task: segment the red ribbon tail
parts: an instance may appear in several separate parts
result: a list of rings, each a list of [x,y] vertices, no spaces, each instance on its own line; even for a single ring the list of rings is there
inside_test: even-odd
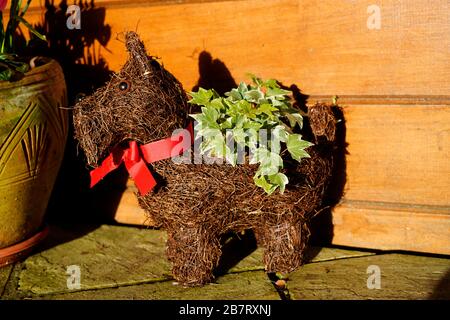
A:
[[[110,172],[118,168],[120,164],[120,161],[118,164],[114,162],[114,155],[112,154],[106,158],[99,167],[96,168],[91,171],[90,172],[90,188],[92,188],[100,181]],[[123,152],[122,150],[119,151]]]
[[[96,168],[90,172],[90,188],[93,188],[99,181],[103,179],[104,176],[101,171],[102,170],[98,170],[101,168]]]
[[[125,163],[126,167],[130,175],[134,181],[141,195],[143,196],[150,192],[156,185],[156,181],[147,166],[143,159],[141,159],[137,162],[132,163],[126,160]]]

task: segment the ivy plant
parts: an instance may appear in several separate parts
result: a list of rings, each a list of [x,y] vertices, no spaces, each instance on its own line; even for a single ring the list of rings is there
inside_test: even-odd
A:
[[[230,148],[230,141],[241,149],[249,151],[249,164],[260,164],[253,179],[256,185],[264,189],[266,193],[270,195],[277,189],[283,193],[288,182],[288,178],[282,171],[284,164],[282,156],[285,151],[289,152],[292,158],[300,162],[303,157],[308,159],[309,155],[305,149],[311,146],[310,142],[303,140],[301,135],[293,132],[297,125],[301,130],[303,123],[303,117],[299,110],[293,107],[291,101],[292,92],[281,88],[275,79],[263,80],[251,74],[252,83],[248,84],[243,82],[222,97],[213,89],[208,90],[201,88],[196,92],[190,92],[191,99],[189,103],[201,106],[201,113],[189,115],[196,121],[195,129],[196,137],[202,139],[199,149],[201,154],[214,157],[225,158],[228,163],[235,166],[238,160],[238,153],[234,152],[234,148]],[[266,139],[262,139],[263,133],[267,133]],[[283,143],[285,148],[280,147]]]

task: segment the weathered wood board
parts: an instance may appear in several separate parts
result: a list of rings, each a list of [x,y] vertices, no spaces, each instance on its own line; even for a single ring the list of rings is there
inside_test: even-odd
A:
[[[372,300],[378,299],[385,300],[413,300],[436,299],[449,300],[450,285],[449,274],[449,259],[413,255],[395,254],[381,254],[373,256],[331,261],[314,264],[307,264],[289,276],[288,287],[291,295],[294,299],[301,300],[355,299]],[[380,276],[378,286],[374,284],[374,279],[370,277],[376,273],[372,270],[378,270]]]
[[[450,35],[450,3],[446,0],[427,1],[423,0],[409,1],[381,0],[373,2],[368,0],[356,1],[266,0],[208,1],[154,1],[96,0],[94,6],[107,8],[105,24],[111,25],[111,39],[106,46],[109,51],[100,49],[99,53],[105,58],[112,70],[118,70],[127,58],[122,42],[114,40],[116,35],[128,30],[138,30],[152,55],[162,57],[164,64],[180,79],[188,90],[198,81],[198,57],[200,52],[205,51],[224,62],[237,81],[245,80],[248,71],[265,77],[275,77],[286,84],[296,83],[305,93],[313,95],[448,95],[450,91]],[[370,29],[374,3],[380,12],[380,29]],[[40,21],[40,13],[37,7],[31,20]],[[83,11],[81,15],[81,26],[83,30]],[[84,30],[91,33],[96,30]]]

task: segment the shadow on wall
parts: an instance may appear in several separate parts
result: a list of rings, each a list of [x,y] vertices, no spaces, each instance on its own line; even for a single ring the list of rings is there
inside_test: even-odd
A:
[[[62,0],[57,6],[53,0],[45,0],[44,6],[45,10],[43,21],[35,25],[35,28],[47,37],[47,43],[40,41],[32,37],[31,44],[29,48],[25,50],[24,54],[43,55],[48,56],[57,60],[63,68],[66,80],[68,91],[69,104],[73,104],[75,96],[80,92],[90,93],[96,88],[102,85],[109,79],[111,72],[102,56],[101,51],[106,50],[106,46],[111,37],[111,29],[109,25],[105,24],[106,9],[102,7],[96,7],[94,1],[80,1],[75,3],[80,7],[81,13],[81,29],[68,29],[66,25],[69,16],[66,13],[68,5],[66,0]]]
[[[339,121],[336,126],[336,143],[333,152],[333,164],[331,180],[329,185],[325,192],[321,208],[318,209],[318,214],[311,220],[310,227],[311,234],[310,241],[310,245],[321,246],[326,246],[331,244],[334,235],[332,219],[332,209],[337,205],[344,195],[344,189],[346,182],[346,157],[347,153],[346,132],[346,127],[345,118],[341,107],[335,106],[333,110],[335,117]],[[289,86],[281,85],[284,89],[292,91],[294,100],[294,106],[306,113],[309,96],[303,93],[295,83]],[[313,140],[310,128],[308,117],[304,117],[304,128],[301,132],[309,142]],[[318,252],[309,252],[306,260],[311,260],[316,256]],[[315,247],[319,250],[321,248]]]
[[[197,91],[201,87],[205,89],[214,89],[221,95],[231,90],[232,88],[237,87],[236,83],[230,72],[226,66],[221,60],[217,59],[213,59],[210,53],[206,51],[202,51],[199,55],[199,79],[197,83],[191,91]]]
[[[68,29],[66,23],[69,16],[66,13],[68,6],[67,0],[59,1],[45,0],[45,13],[42,21],[34,27],[48,38],[47,43],[37,40],[31,36],[30,46],[21,52],[25,55],[37,55],[48,56],[58,61],[63,69],[67,86],[69,105],[73,105],[78,93],[89,94],[109,80],[112,73],[109,69],[106,61],[102,58],[102,54],[111,38],[111,27],[105,23],[106,9],[102,7],[96,7],[94,1],[81,1],[74,3],[81,8],[81,29]],[[51,234],[44,248],[77,238],[95,229],[100,224],[108,220],[117,207],[127,179],[127,174],[122,170],[118,170],[106,178],[104,183],[94,190],[89,189],[89,172],[83,155],[74,139],[72,115],[69,111],[69,130],[64,159],[49,203],[47,219],[51,222],[56,222],[69,226],[65,232],[58,232]],[[107,188],[114,185],[124,186],[119,190],[112,190]],[[92,226],[76,226],[81,223],[87,223]]]
[[[438,300],[450,300],[450,268],[439,282],[437,286],[434,288],[433,292],[429,297],[429,299]]]

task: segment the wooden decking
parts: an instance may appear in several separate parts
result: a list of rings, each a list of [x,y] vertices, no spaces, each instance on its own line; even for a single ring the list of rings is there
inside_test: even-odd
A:
[[[50,235],[39,251],[21,263],[0,269],[0,299],[275,299],[435,299],[450,299],[450,259],[446,257],[416,255],[400,253],[361,251],[351,249],[311,247],[308,253],[309,262],[288,277],[287,290],[277,290],[265,272],[261,263],[262,249],[254,249],[247,245],[240,245],[241,250],[227,250],[233,252],[223,264],[222,273],[213,283],[200,288],[184,288],[174,282],[170,275],[170,266],[164,255],[165,232],[161,231],[131,227],[102,225],[70,227],[52,226]],[[80,266],[81,275],[80,279],[81,289],[67,289],[67,268],[70,264]],[[368,289],[368,266],[378,266],[381,273],[381,289]]]

